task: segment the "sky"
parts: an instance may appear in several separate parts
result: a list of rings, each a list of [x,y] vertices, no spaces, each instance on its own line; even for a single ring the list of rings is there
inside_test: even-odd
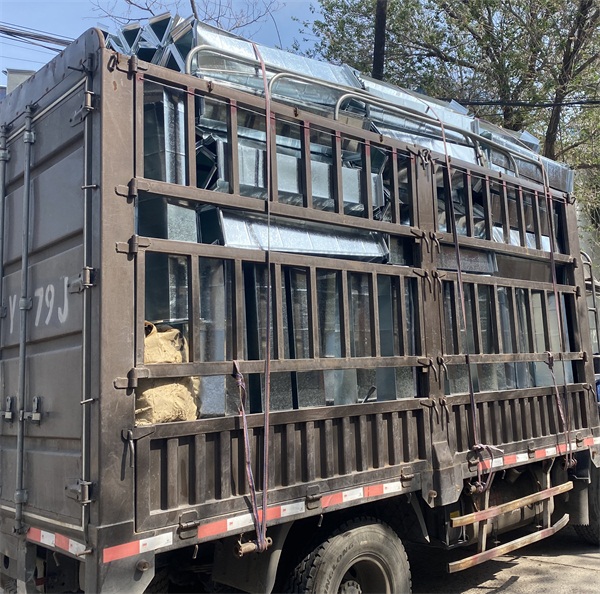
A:
[[[75,39],[91,27],[99,26],[112,32],[118,30],[116,25],[93,10],[93,6],[90,0],[48,0],[42,1],[24,0],[14,1],[0,0],[0,22],[5,25],[10,25],[42,31],[56,36]],[[301,25],[293,20],[294,16],[304,20],[310,18],[310,0],[280,0],[282,7],[273,14],[273,18],[265,22],[253,36],[256,41],[271,46],[289,47],[295,38],[300,39],[299,29]],[[57,53],[45,48],[2,37],[0,37],[0,85],[6,85],[6,69],[29,70],[37,70]],[[186,18],[190,14],[181,10],[180,15]]]

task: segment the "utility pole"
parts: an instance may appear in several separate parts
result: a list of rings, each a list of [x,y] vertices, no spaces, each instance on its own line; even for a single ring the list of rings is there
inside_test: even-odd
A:
[[[377,0],[375,13],[374,36],[373,64],[372,73],[374,79],[383,80],[383,75],[385,56],[385,41],[386,31],[387,9],[388,4],[387,0]]]

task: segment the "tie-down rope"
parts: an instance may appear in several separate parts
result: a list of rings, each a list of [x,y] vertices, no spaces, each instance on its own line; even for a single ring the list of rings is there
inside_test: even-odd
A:
[[[252,43],[256,57],[260,64],[264,87],[265,99],[265,139],[266,185],[267,237],[267,243],[265,259],[266,265],[266,328],[265,361],[265,380],[263,449],[263,479],[261,509],[259,509],[255,482],[252,470],[251,457],[251,448],[247,420],[246,405],[247,393],[244,379],[239,369],[238,361],[233,361],[234,367],[233,375],[239,388],[240,396],[240,413],[243,424],[246,475],[250,492],[251,511],[256,533],[256,552],[263,552],[268,548],[269,544],[266,534],[267,526],[268,491],[269,480],[270,412],[270,371],[271,349],[271,274],[270,251],[271,197],[271,104],[265,63],[257,45]]]

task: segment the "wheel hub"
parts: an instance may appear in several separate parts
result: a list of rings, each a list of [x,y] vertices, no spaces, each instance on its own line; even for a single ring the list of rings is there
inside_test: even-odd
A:
[[[347,580],[341,584],[339,590],[338,589],[339,594],[362,594],[362,589],[359,583],[353,580]]]

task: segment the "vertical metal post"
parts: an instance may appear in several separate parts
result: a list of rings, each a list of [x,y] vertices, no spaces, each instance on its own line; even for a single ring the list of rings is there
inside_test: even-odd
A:
[[[34,105],[28,105],[26,109],[24,139],[26,145],[24,159],[22,238],[21,275],[21,291],[19,305],[20,312],[19,367],[17,403],[18,416],[16,461],[15,518],[14,532],[23,533],[23,506],[27,499],[27,492],[24,488],[24,438],[26,367],[26,349],[28,312],[31,308],[31,301],[28,297],[29,238],[30,224],[31,178],[31,160],[32,146],[35,141],[35,136],[32,130],[32,116],[35,109]]]
[[[6,191],[6,173],[7,163],[10,158],[10,153],[7,147],[7,139],[9,130],[9,126],[3,124],[0,128],[0,308],[3,308],[3,295],[2,291],[3,285],[2,281],[4,276],[4,220]]]
[[[81,455],[82,485],[90,482],[90,454],[89,450],[91,408],[93,400],[91,392],[90,358],[91,297],[88,291],[83,290],[82,348],[82,396],[81,400],[82,412],[82,450]],[[94,182],[93,140],[92,133],[94,122],[93,116],[94,112],[90,111],[84,121],[84,172],[83,199],[83,236],[84,256],[83,269],[92,269],[92,229],[93,221],[92,204],[94,192],[98,190],[98,186]],[[86,80],[83,95],[93,97],[92,73],[94,68],[93,54],[89,54],[86,64]],[[81,519],[84,532],[84,541],[87,547],[89,540],[88,532],[90,511],[88,502],[83,502]]]
[[[4,222],[5,206],[5,202],[7,193],[6,188],[6,174],[7,164],[10,158],[10,153],[7,147],[7,139],[10,125],[2,125],[0,128],[0,312],[4,307],[3,289],[4,269],[4,230],[5,226]],[[5,386],[4,378],[0,374],[0,385]],[[5,402],[6,393],[0,395],[0,401]]]

